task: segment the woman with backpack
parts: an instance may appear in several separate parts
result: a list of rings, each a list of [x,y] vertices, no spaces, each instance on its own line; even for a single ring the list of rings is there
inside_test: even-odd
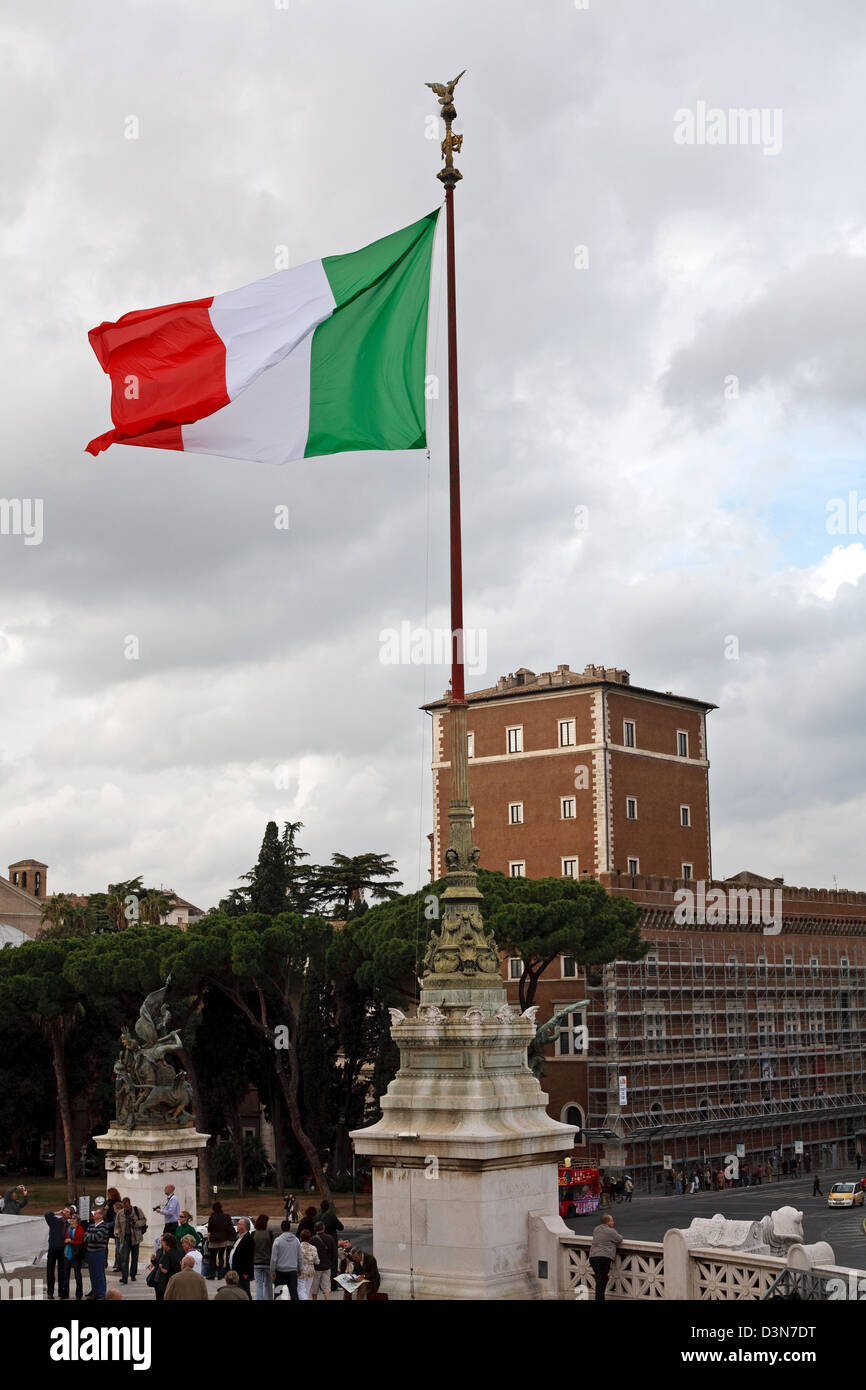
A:
[[[127,1284],[130,1279],[135,1282],[137,1274],[140,1244],[147,1229],[147,1221],[142,1209],[132,1204],[129,1197],[122,1199],[115,1212],[114,1230],[122,1284]]]

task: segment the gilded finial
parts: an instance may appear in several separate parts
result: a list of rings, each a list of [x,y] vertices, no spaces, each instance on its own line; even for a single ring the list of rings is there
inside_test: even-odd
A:
[[[440,113],[446,125],[446,133],[441,145],[441,150],[445,165],[436,175],[448,188],[453,188],[462,175],[453,163],[453,152],[459,153],[462,147],[463,135],[452,133],[452,123],[456,116],[456,110],[454,104],[454,89],[466,70],[462,70],[453,80],[445,84],[429,82],[425,84],[435,93],[440,105]]]

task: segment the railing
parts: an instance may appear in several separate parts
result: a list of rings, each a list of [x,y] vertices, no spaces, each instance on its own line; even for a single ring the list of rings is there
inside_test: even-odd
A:
[[[605,1298],[615,1300],[757,1301],[787,1298],[813,1301],[866,1300],[866,1271],[826,1264],[809,1270],[794,1268],[781,1258],[743,1251],[687,1246],[684,1231],[670,1230],[663,1243],[623,1240],[611,1268]],[[530,1215],[530,1247],[542,1298],[592,1300],[595,1294],[595,1277],[588,1259],[593,1237],[572,1233],[559,1218],[539,1213]]]
[[[662,1244],[624,1241],[619,1248],[619,1256],[612,1266],[606,1292],[608,1298],[631,1300],[642,1299],[664,1299],[664,1261]],[[594,1297],[595,1279],[589,1261],[590,1237],[563,1237],[561,1243],[562,1254],[564,1258],[564,1288],[559,1297],[579,1297],[590,1298]]]

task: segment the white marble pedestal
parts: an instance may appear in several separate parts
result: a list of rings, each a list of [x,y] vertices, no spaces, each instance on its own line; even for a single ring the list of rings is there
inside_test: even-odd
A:
[[[181,1209],[188,1210],[196,1221],[197,1174],[199,1153],[205,1147],[209,1136],[196,1131],[194,1127],[167,1126],[138,1127],[132,1130],[112,1126],[104,1135],[95,1136],[96,1145],[105,1155],[107,1186],[115,1186],[147,1215],[150,1231],[157,1227],[161,1230],[161,1219],[154,1215],[153,1207],[165,1205],[164,1187],[169,1183],[174,1184]]]
[[[529,1213],[558,1218],[557,1163],[572,1148],[575,1130],[552,1119],[545,1111],[546,1096],[524,1060],[536,1026],[506,1003],[504,990],[467,991],[423,991],[417,1015],[395,1020],[391,1033],[400,1050],[401,1067],[382,1100],[383,1117],[374,1126],[352,1133],[357,1153],[369,1156],[373,1169],[373,1246],[382,1276],[382,1290],[392,1298],[471,1300],[535,1299],[541,1296],[529,1249]]]

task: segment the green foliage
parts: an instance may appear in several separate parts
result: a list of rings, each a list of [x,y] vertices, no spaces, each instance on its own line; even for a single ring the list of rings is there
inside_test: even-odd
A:
[[[282,846],[276,822],[271,821],[267,825],[257,863],[250,878],[250,907],[252,911],[275,915],[285,910],[287,893],[287,878]]]
[[[261,1142],[255,1135],[243,1135],[243,1153],[245,1184],[247,1188],[258,1189],[271,1185],[272,1170]],[[232,1144],[221,1140],[214,1149],[211,1161],[211,1172],[215,1183],[221,1186],[234,1186],[238,1180],[237,1158]]]
[[[398,899],[401,882],[395,878],[397,866],[388,856],[370,852],[352,857],[337,853],[333,854],[329,865],[320,867],[317,872],[318,883],[322,898],[329,903],[331,912],[344,922],[367,911],[366,894],[378,901]]]

